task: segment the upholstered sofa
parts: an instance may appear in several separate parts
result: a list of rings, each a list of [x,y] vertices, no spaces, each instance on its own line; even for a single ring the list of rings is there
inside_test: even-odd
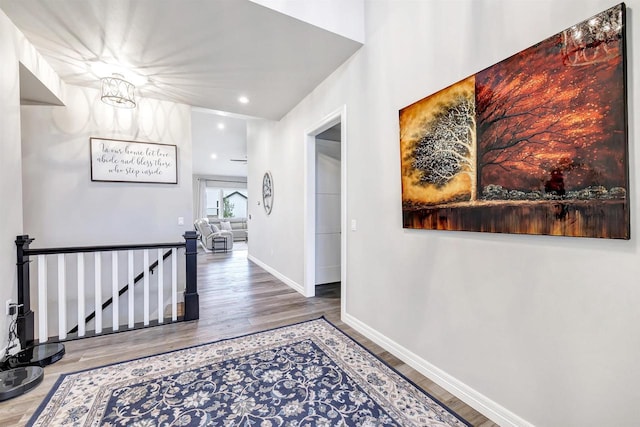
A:
[[[209,221],[210,224],[214,225],[222,231],[231,231],[234,241],[248,241],[247,223],[246,218],[237,217],[239,218],[225,218],[221,219],[215,218],[210,218]]]
[[[209,224],[209,220],[206,218],[200,218],[194,221],[194,226],[199,235],[200,241],[205,248],[209,250],[219,250],[224,248],[227,250],[233,250],[233,232],[220,230],[214,225]],[[224,247],[224,243],[222,242],[214,242],[214,238],[218,237],[224,237],[226,241],[226,248]],[[213,244],[216,243],[216,246]]]

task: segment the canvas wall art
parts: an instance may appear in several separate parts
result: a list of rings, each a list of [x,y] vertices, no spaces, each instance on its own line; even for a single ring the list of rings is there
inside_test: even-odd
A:
[[[91,181],[138,183],[171,184],[177,184],[177,146],[175,145],[146,142],[119,140],[104,138],[90,137],[91,175]]]
[[[404,228],[476,231],[629,239],[627,104],[626,100],[625,5],[621,3],[399,111],[403,218]]]

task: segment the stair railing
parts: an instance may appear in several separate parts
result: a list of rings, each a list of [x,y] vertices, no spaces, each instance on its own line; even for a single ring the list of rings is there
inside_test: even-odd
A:
[[[103,312],[114,303],[114,297],[110,296],[101,306],[101,312]],[[85,318],[85,325],[95,319],[97,311],[94,306],[94,310]],[[133,284],[134,288],[139,282],[143,280],[145,276],[145,272],[143,271],[134,278]],[[120,289],[117,296],[120,297],[129,291],[130,284],[128,283]],[[148,268],[149,273],[153,274],[155,269],[158,267],[160,261],[156,260]],[[173,254],[173,250],[167,250],[162,256],[162,263]],[[68,330],[68,334],[78,334],[79,324]],[[174,312],[172,303],[172,321],[176,321],[177,313]],[[159,250],[158,254],[160,254]]]
[[[185,242],[152,244],[46,248],[29,248],[33,238],[25,235],[16,237],[18,277],[18,335],[22,349],[35,343],[35,316],[32,310],[30,268],[31,257],[35,257],[37,265],[37,288],[38,342],[57,341],[100,335],[179,321],[199,319],[199,299],[197,289],[197,232],[188,230],[184,236]],[[184,292],[183,296],[184,316],[178,316],[178,251],[184,251]],[[57,336],[49,334],[50,310],[57,311]],[[56,276],[47,271],[47,257],[54,257],[57,261]],[[119,259],[126,254],[126,274],[125,286],[120,286],[122,273]],[[143,272],[134,278],[135,257],[142,258]],[[103,315],[109,306],[111,310],[111,327],[103,325]],[[49,285],[48,280],[54,278],[56,291],[54,297],[48,298]],[[110,271],[103,271],[102,265],[107,253],[111,254]],[[136,299],[134,283],[142,280],[143,289]],[[68,275],[66,266],[68,258],[75,262],[75,269]],[[167,301],[171,309],[170,314],[165,320],[164,311]],[[78,326],[68,331],[69,316]],[[107,301],[103,301],[103,288],[111,295]],[[76,316],[67,309],[67,305],[75,305]],[[87,274],[85,267],[93,268],[93,274]],[[156,262],[150,263],[155,251],[157,256]],[[127,302],[120,301],[120,297],[126,294]],[[165,299],[165,286],[171,295]],[[93,331],[86,330],[93,320]],[[93,263],[87,263],[92,257],[86,254],[93,254]],[[155,268],[155,279],[150,278]],[[93,292],[93,298],[84,296]],[[120,308],[123,303],[123,312],[121,317]],[[86,311],[94,311],[87,317]],[[165,276],[170,277],[166,285]]]

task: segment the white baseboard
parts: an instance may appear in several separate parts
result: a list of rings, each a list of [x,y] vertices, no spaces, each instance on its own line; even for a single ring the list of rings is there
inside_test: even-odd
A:
[[[273,268],[251,255],[248,255],[248,259],[256,264],[286,284],[290,287],[304,296],[305,294],[304,287],[293,280],[285,276]]]
[[[414,353],[378,332],[356,318],[343,312],[342,321],[356,330],[360,333],[397,357],[443,388],[499,425],[505,427],[509,426],[518,427],[533,427],[533,425],[457,379],[423,359]]]

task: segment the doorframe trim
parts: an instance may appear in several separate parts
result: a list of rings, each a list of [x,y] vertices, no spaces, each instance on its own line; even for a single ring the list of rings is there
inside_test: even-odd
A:
[[[347,107],[344,105],[327,115],[304,133],[304,264],[304,281],[305,297],[311,297],[315,295],[315,261],[316,197],[316,136],[335,125],[341,123],[341,140],[340,189],[341,211],[340,215],[341,235],[341,315],[345,314],[346,304],[347,270],[347,167]]]

